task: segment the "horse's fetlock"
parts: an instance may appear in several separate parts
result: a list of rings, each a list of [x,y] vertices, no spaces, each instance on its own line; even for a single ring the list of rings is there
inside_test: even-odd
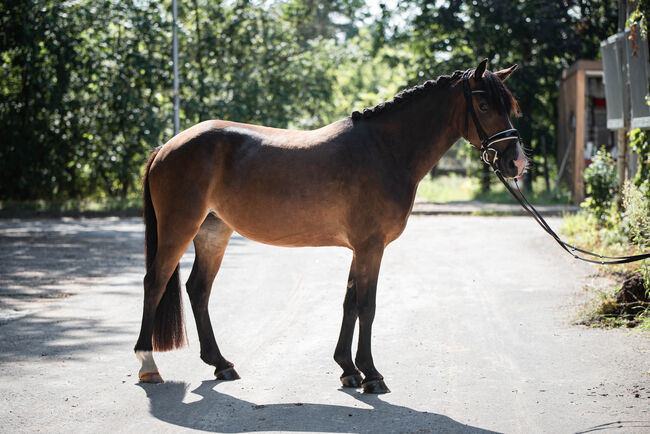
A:
[[[347,354],[342,353],[344,352],[335,352],[333,356],[334,359],[337,364],[341,365],[346,363],[352,358]]]
[[[219,360],[219,356],[211,353],[207,354],[202,353],[201,352],[200,357],[202,361],[209,365],[216,366]]]

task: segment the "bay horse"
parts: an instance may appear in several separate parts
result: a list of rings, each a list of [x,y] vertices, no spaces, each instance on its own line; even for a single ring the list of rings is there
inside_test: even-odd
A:
[[[218,120],[204,121],[180,133],[150,155],[143,178],[146,268],[142,325],[134,351],[141,363],[139,377],[142,382],[162,382],[151,351],[166,351],[185,345],[178,261],[193,241],[196,257],[186,286],[198,330],[201,360],[215,367],[214,376],[221,381],[239,379],[232,363],[225,359],[217,346],[208,311],[209,294],[233,230],[252,240],[278,246],[344,246],[354,251],[343,306],[342,326],[333,357],[343,370],[340,380],[344,387],[362,387],[366,393],[385,393],[389,391],[374,363],[371,352],[371,330],[375,312],[376,288],[384,248],[402,233],[412,208],[418,184],[458,138],[463,137],[479,148],[485,132],[513,131],[509,116],[517,113],[517,102],[503,83],[518,65],[495,72],[486,71],[487,58],[475,68],[436,79],[399,93],[390,101],[312,131],[297,131]],[[506,178],[522,174],[527,161],[518,139],[503,140],[496,165]],[[357,319],[359,323],[358,348],[353,361],[351,347]],[[473,119],[481,124],[468,122],[468,112]]]

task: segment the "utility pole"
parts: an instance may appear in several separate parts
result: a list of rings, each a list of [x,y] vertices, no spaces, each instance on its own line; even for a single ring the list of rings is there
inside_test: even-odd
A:
[[[622,83],[624,96],[623,101],[623,127],[617,131],[617,137],[618,148],[617,157],[617,184],[621,189],[628,176],[627,173],[628,149],[628,133],[630,126],[630,90],[629,73],[627,69],[627,62],[623,61],[621,66],[622,70]],[[618,28],[619,32],[625,32],[625,26],[628,15],[628,0],[619,0],[619,11]],[[622,194],[618,193],[618,201],[619,207],[622,202]],[[624,44],[622,52],[625,53]]]
[[[172,0],[173,26],[173,85],[174,107],[173,121],[174,127],[174,135],[178,134],[180,129],[179,106],[179,94],[178,90],[179,86],[178,71],[178,46],[177,23],[177,0]]]

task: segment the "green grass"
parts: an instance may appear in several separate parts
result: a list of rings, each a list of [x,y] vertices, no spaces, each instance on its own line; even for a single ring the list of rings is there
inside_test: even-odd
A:
[[[441,203],[459,201],[466,201],[473,200],[480,187],[478,179],[452,174],[432,178],[429,174],[422,180],[418,187],[417,196],[433,202]]]
[[[598,219],[591,213],[584,211],[564,216],[561,232],[566,238],[567,242],[593,252],[610,256],[623,256],[638,253],[638,251],[620,231],[616,230],[609,226],[606,221]],[[604,273],[613,273],[634,271],[639,267],[638,263],[630,263],[619,265],[599,266]]]
[[[482,194],[479,179],[451,174],[433,178],[428,175],[423,179],[418,188],[417,197],[433,202],[440,203],[475,200],[490,203],[516,203],[504,186],[496,179],[491,185],[490,191]],[[557,196],[545,190],[543,178],[537,178],[534,184],[532,192],[526,193],[526,197],[534,204],[539,205],[562,204],[571,204],[569,193],[562,189]]]

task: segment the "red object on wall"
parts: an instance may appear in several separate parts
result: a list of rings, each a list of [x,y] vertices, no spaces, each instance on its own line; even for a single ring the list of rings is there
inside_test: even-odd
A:
[[[593,106],[595,107],[602,108],[606,108],[606,99],[604,98],[594,98],[596,97],[592,98]]]

